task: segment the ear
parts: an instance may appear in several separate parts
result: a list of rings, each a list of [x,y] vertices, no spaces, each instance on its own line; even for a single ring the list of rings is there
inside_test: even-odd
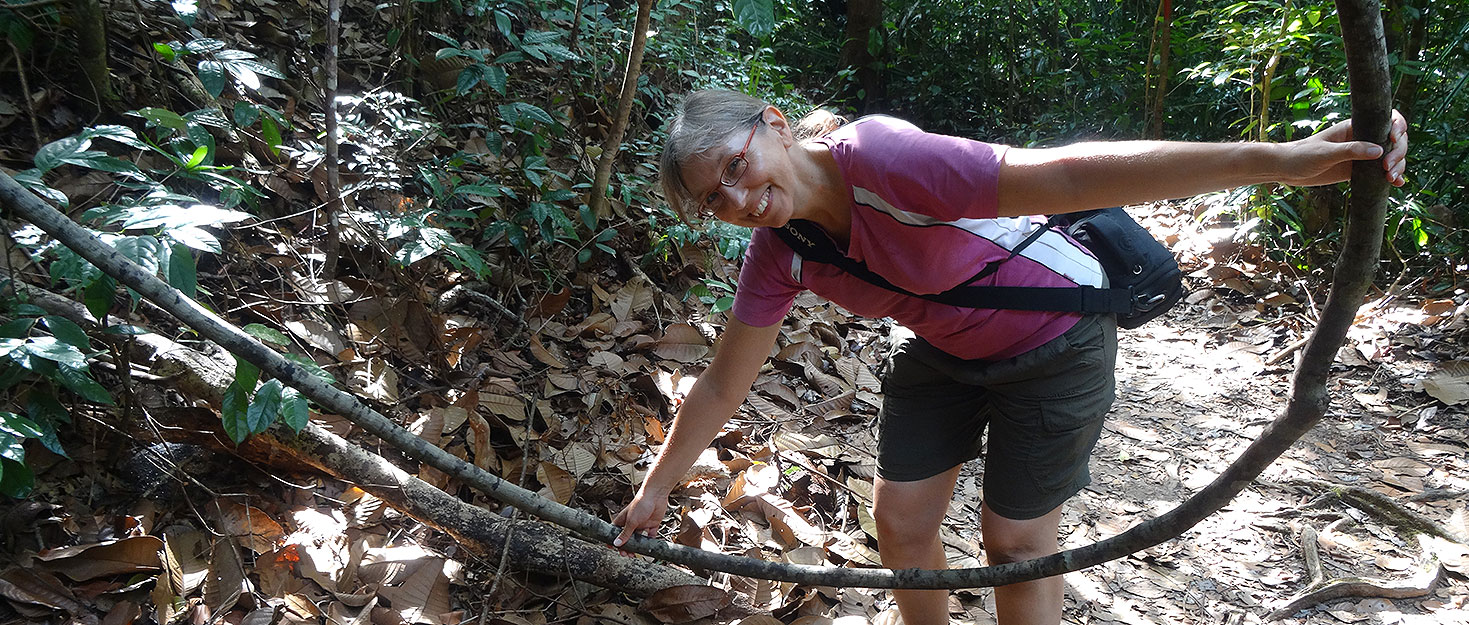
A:
[[[770,128],[776,132],[781,141],[783,146],[790,147],[796,144],[796,140],[793,133],[793,130],[787,118],[779,109],[772,105],[766,107],[762,114],[763,120]]]

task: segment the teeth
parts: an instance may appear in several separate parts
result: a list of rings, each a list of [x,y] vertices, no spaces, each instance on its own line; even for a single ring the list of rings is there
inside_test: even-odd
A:
[[[758,217],[762,216],[768,207],[768,205],[771,195],[768,190],[763,196],[759,204],[753,214],[753,216]]]

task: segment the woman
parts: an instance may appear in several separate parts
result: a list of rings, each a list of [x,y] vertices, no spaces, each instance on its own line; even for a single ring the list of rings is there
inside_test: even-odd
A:
[[[755,228],[720,351],[682,404],[667,441],[633,501],[612,519],[623,528],[618,546],[635,532],[651,536],[663,519],[672,489],[745,398],[797,294],[806,288],[863,316],[892,317],[918,335],[893,350],[884,382],[874,510],[883,565],[893,569],[946,567],[938,530],[963,462],[979,456],[988,429],[981,530],[990,564],[1024,560],[1056,552],[1061,504],[1088,483],[1087,461],[1114,396],[1115,320],[1107,315],[957,308],[883,290],[825,264],[805,263],[769,229],[799,218],[817,223],[851,256],[897,285],[916,293],[938,293],[967,280],[986,263],[999,261],[1040,222],[1025,217],[1184,197],[1260,182],[1300,185],[1329,184],[1349,179],[1351,161],[1380,158],[1382,147],[1350,140],[1350,124],[1344,122],[1308,139],[1287,143],[1099,142],[1049,149],[1017,149],[928,133],[889,117],[868,117],[805,142],[780,110],[756,99],[723,90],[690,94],[670,129],[661,164],[662,185],[676,211]],[[1051,232],[977,284],[1020,286],[1102,285],[1103,275],[1095,259],[1061,234]],[[1063,604],[1062,578],[1056,577],[996,588],[997,618],[1004,625],[1059,622]],[[948,623],[945,590],[907,590],[893,592],[905,624]],[[1396,114],[1383,170],[1391,184],[1402,186],[1407,126]]]

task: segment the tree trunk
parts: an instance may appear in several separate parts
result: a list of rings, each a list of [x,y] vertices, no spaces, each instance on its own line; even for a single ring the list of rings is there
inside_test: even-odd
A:
[[[1172,0],[1161,0],[1157,27],[1154,32],[1154,44],[1150,48],[1150,64],[1152,60],[1152,49],[1156,47],[1159,60],[1153,68],[1153,74],[1155,81],[1151,100],[1149,102],[1149,121],[1148,136],[1154,139],[1161,139],[1163,132],[1163,105],[1167,90],[1170,67]]]
[[[89,84],[79,92],[91,95],[98,114],[109,111],[115,98],[111,87],[107,48],[106,16],[98,0],[70,0],[74,20],[73,29],[77,37],[78,61]]]
[[[339,147],[337,135],[338,124],[337,109],[339,33],[341,16],[341,0],[329,0],[326,39],[324,106],[325,128],[323,165],[326,176],[326,239],[323,246],[325,258],[323,269],[324,279],[336,279],[341,246],[339,222],[342,208],[340,181]]]
[[[880,32],[883,16],[881,0],[849,0],[847,4],[847,24],[838,64],[845,69],[852,70],[856,79],[855,85],[848,84],[849,95],[856,100],[859,113],[870,113],[882,104],[881,74],[876,66],[877,60],[869,48],[869,42],[874,33]]]
[[[605,216],[608,203],[609,184],[612,168],[626,130],[636,94],[651,12],[655,0],[638,0],[638,11],[621,90],[617,111],[613,119],[613,126],[602,147],[589,200],[592,213],[600,217]]]

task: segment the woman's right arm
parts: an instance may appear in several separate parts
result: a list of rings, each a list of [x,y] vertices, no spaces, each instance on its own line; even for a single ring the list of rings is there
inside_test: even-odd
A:
[[[678,411],[668,437],[633,501],[611,519],[623,529],[613,544],[620,547],[634,532],[650,536],[661,523],[667,507],[669,495],[678,485],[690,467],[743,402],[770,352],[780,329],[779,323],[764,327],[749,326],[732,318],[721,337],[716,355],[709,368],[697,380]]]

